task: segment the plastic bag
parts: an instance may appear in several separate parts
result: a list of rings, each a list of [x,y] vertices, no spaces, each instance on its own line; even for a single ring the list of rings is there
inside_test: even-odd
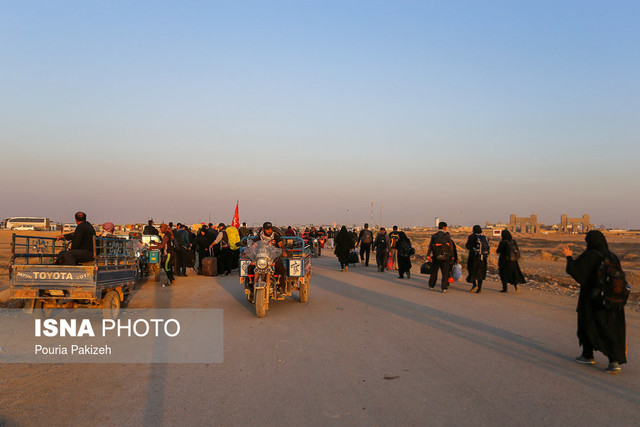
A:
[[[454,281],[458,281],[461,278],[462,274],[462,268],[460,264],[458,263],[456,263],[453,267],[452,269],[451,276],[452,277]]]

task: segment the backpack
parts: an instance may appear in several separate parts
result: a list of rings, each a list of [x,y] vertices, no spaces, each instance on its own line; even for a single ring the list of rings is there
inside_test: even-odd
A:
[[[240,237],[239,232],[237,228],[232,226],[226,227],[226,231],[230,247],[233,251],[238,249],[238,245],[240,241]]]
[[[387,242],[387,238],[386,234],[378,234],[376,248],[385,248],[386,250]]]
[[[362,236],[361,240],[363,244],[364,243],[369,244],[373,242],[373,235],[371,231],[367,229],[366,229],[362,231]]]
[[[390,234],[389,239],[390,237],[390,248],[392,249],[396,248],[397,243],[399,239],[399,236],[396,234]]]
[[[434,248],[434,257],[439,261],[450,261],[453,257],[453,252],[452,243],[447,234],[443,233],[436,233],[433,238]]]
[[[486,236],[482,235],[476,235],[476,244],[473,249],[476,257],[480,257],[489,255],[490,251],[490,246]]]
[[[521,254],[518,247],[516,241],[512,240],[508,242],[508,260],[511,261],[517,261],[521,258]]]
[[[594,292],[594,298],[600,300],[605,307],[610,309],[621,308],[625,305],[630,294],[630,287],[627,282],[625,274],[622,269],[619,260],[615,254],[610,252],[603,257],[598,267],[598,275],[597,286]]]
[[[411,245],[408,241],[402,241],[398,246],[398,255],[400,256],[407,257],[412,255],[412,253],[411,253],[413,249]]]

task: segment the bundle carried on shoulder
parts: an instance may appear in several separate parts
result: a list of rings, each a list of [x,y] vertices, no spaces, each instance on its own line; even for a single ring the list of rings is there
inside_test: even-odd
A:
[[[415,254],[415,250],[407,240],[403,241],[398,244],[398,255],[400,256],[407,257]]]
[[[521,258],[521,254],[519,250],[518,246],[515,240],[512,240],[508,241],[508,260],[511,261],[517,261]]]
[[[482,235],[476,235],[476,243],[473,249],[476,257],[488,256],[490,252],[490,246],[486,236]]]

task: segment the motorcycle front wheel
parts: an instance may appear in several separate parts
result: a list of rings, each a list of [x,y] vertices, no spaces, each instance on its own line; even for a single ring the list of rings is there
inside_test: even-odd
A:
[[[265,294],[266,290],[265,288],[261,288],[254,291],[256,317],[260,318],[264,318],[266,314],[266,299]]]

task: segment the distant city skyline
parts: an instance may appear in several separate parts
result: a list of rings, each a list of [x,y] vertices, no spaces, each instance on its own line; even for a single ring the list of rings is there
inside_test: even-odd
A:
[[[70,223],[76,210],[84,210],[92,222],[142,222],[150,218],[185,222],[230,221],[236,201],[240,200],[240,218],[250,223],[361,223],[370,221],[372,199],[375,203],[374,216],[379,218],[379,205],[384,205],[384,225],[431,225],[436,215],[451,224],[469,225],[508,221],[509,215],[538,215],[541,223],[556,224],[563,213],[575,218],[589,213],[594,224],[617,228],[640,228],[640,170],[636,165],[640,154],[640,30],[640,1],[509,1],[393,2],[377,1],[341,2],[69,2],[1,2],[0,31],[3,65],[0,69],[0,145],[0,216],[44,216]]]

